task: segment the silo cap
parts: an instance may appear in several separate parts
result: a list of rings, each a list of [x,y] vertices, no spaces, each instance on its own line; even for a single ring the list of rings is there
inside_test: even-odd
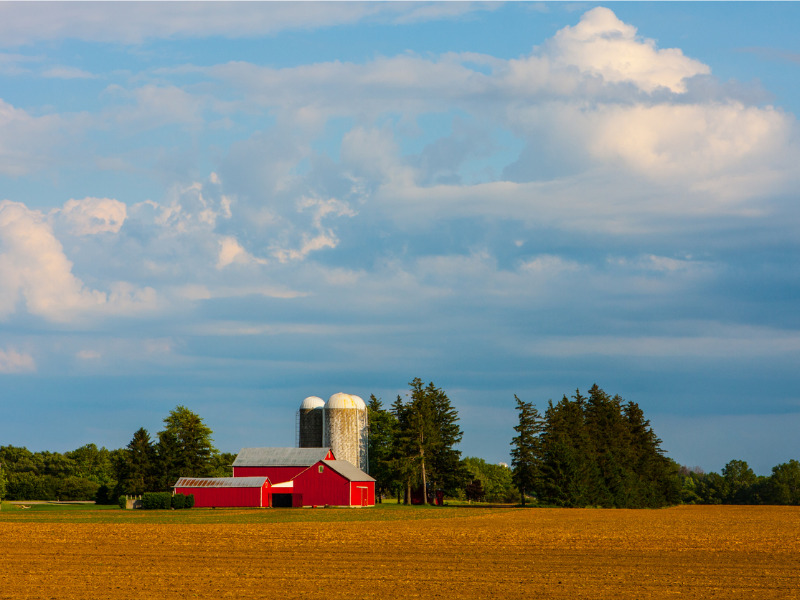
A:
[[[353,396],[340,392],[331,396],[325,406],[326,409],[360,409],[358,402],[355,400]],[[363,406],[363,401],[360,402]]]
[[[324,407],[325,403],[321,398],[314,396],[309,396],[303,400],[300,406],[300,410],[311,410]]]

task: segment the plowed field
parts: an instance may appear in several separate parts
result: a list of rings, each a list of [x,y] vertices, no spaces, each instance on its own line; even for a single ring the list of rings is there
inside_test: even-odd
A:
[[[406,518],[380,520],[381,510],[315,512],[325,516],[319,521],[269,522],[268,511],[253,511],[249,522],[114,522],[114,516],[104,516],[109,522],[82,522],[74,515],[46,522],[32,519],[0,518],[0,599],[36,599],[307,598],[333,599],[478,598],[608,598],[615,599],[677,598],[780,599],[800,598],[800,509],[793,507],[726,507],[681,507],[661,510],[521,509],[493,510],[444,508]],[[185,511],[201,521],[213,511]]]

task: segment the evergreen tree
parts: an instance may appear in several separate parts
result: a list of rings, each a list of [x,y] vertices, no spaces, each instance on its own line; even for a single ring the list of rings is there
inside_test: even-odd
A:
[[[434,441],[431,445],[430,466],[430,480],[433,488],[442,490],[447,494],[452,496],[469,481],[469,475],[461,459],[461,452],[455,448],[462,441],[463,433],[458,423],[459,419],[458,414],[446,393],[431,382],[425,388],[424,393],[431,405],[431,415],[433,422]]]
[[[117,496],[125,494],[134,495],[140,495],[145,492],[154,491],[159,487],[156,471],[156,450],[146,429],[140,428],[134,434],[130,442],[118,457],[116,466],[118,483],[115,491]]]
[[[537,409],[531,402],[523,402],[515,394],[519,423],[513,429],[518,433],[512,440],[512,480],[519,492],[522,506],[525,506],[526,494],[536,492],[541,476],[541,443],[542,421]]]
[[[595,384],[585,399],[578,390],[571,400],[565,396],[558,404],[549,403],[541,439],[542,473],[541,496],[544,502],[563,506],[654,507],[674,504],[680,500],[681,486],[677,465],[665,457],[658,439],[636,403],[626,403],[618,396],[611,397]],[[699,496],[703,493],[700,485],[692,492]]]
[[[369,424],[369,440],[368,444],[369,454],[369,474],[376,479],[376,496],[379,502],[383,493],[393,491],[400,483],[392,463],[394,440],[397,428],[397,418],[389,411],[384,409],[381,400],[372,395],[368,404]]]
[[[571,402],[565,395],[558,404],[548,403],[548,408],[545,413],[545,422],[542,437],[542,474],[541,497],[544,502],[561,506],[584,506],[592,504],[593,496],[593,487],[597,479],[591,461],[593,453],[584,422],[584,414],[585,398],[578,391]]]
[[[215,456],[219,453],[212,443],[212,431],[199,416],[183,406],[176,406],[164,420],[165,429],[157,434],[159,439],[156,449],[158,472],[158,485],[161,490],[169,490],[180,476],[195,477],[209,477],[214,471]]]
[[[396,434],[394,438],[393,463],[397,475],[405,487],[405,503],[410,502],[411,486],[421,486],[426,503],[428,488],[440,486],[450,495],[462,487],[468,475],[460,460],[460,452],[453,447],[462,439],[462,432],[458,423],[458,415],[446,394],[432,383],[425,387],[419,377],[410,382],[411,392],[409,401],[405,402],[398,396],[392,407],[392,413],[397,420]]]

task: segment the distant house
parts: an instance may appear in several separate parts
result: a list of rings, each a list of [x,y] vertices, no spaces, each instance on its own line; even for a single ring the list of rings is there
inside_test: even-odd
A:
[[[174,486],[176,493],[195,494],[195,506],[240,507],[259,506],[268,507],[335,506],[360,507],[375,505],[374,479],[350,462],[336,459],[330,448],[259,448],[242,448],[233,464],[233,478],[181,478]]]

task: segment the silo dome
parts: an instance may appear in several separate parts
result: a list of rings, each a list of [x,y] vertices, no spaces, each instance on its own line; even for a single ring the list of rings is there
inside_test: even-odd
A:
[[[358,409],[359,407],[357,402],[352,395],[339,392],[331,396],[325,406],[326,409]],[[360,404],[364,404],[362,400]]]
[[[324,407],[325,403],[321,398],[314,396],[309,396],[303,400],[300,406],[300,410],[312,410]]]
[[[366,405],[363,399],[360,397],[356,395],[351,395],[351,397],[355,402],[359,410],[364,410],[366,409]]]

